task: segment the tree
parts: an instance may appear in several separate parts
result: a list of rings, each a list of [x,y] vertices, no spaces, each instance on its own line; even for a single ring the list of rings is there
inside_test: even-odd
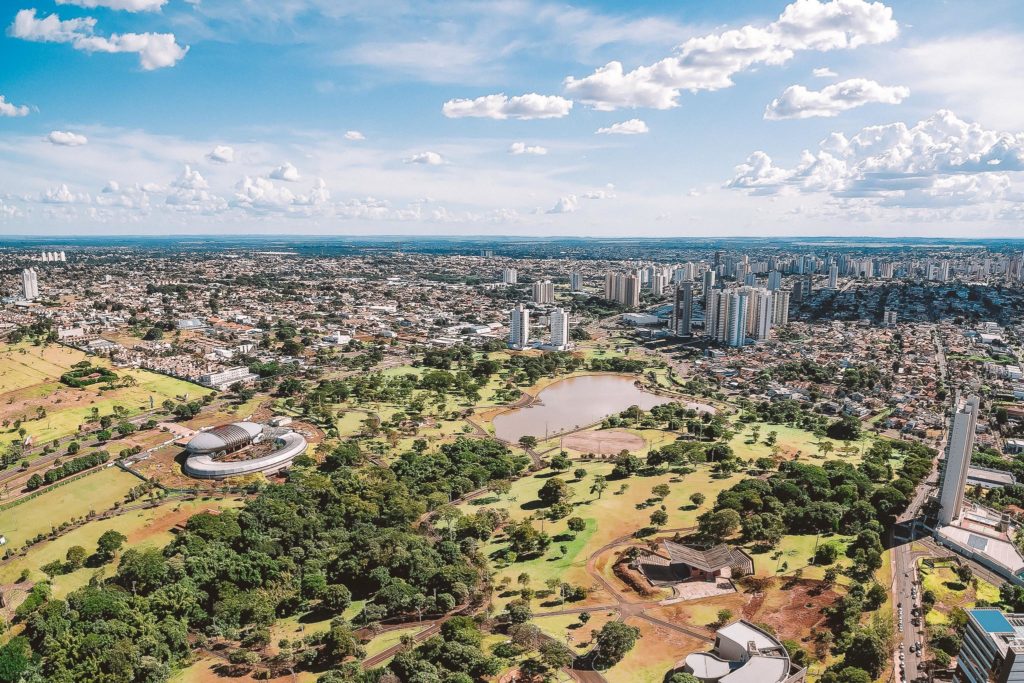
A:
[[[728,623],[733,617],[733,613],[728,609],[720,609],[716,615],[716,624],[720,627]]]
[[[551,469],[559,472],[568,470],[572,465],[571,461],[564,452],[563,452],[551,458],[550,465]]]
[[[555,641],[547,640],[539,649],[542,661],[550,667],[555,669],[559,669],[571,665],[575,658],[574,653],[565,646]]]
[[[839,553],[837,545],[833,543],[821,543],[815,551],[814,560],[816,565],[830,565],[835,562],[838,557]]]
[[[574,470],[574,476],[577,481],[582,481],[586,477],[587,471],[585,468],[578,468]]]
[[[85,548],[79,545],[74,545],[69,548],[66,553],[66,560],[69,570],[73,571],[83,566],[87,556],[87,552]]]
[[[700,680],[692,674],[685,672],[676,672],[668,679],[668,683],[700,683]]]
[[[698,517],[698,530],[699,534],[713,543],[717,543],[732,535],[740,527],[740,518],[739,513],[731,509],[725,509],[720,511],[709,511],[702,514]]]
[[[596,633],[593,660],[595,669],[607,669],[620,661],[634,646],[640,635],[640,629],[618,621],[613,621],[606,624]]]
[[[570,531],[574,532],[574,534],[581,532],[586,528],[586,524],[585,520],[579,517],[572,517],[567,520],[567,526]]]
[[[829,425],[826,431],[828,437],[836,440],[851,441],[859,439],[861,434],[861,423],[857,418],[849,415],[846,415]]]
[[[552,477],[545,482],[538,492],[538,497],[542,504],[549,507],[558,503],[566,501],[571,497],[572,491],[565,481],[557,477]]]
[[[650,516],[651,524],[661,527],[668,523],[668,514],[664,509],[659,509],[652,512]]]
[[[13,638],[0,648],[0,683],[16,683],[22,679],[22,675],[26,670],[31,660],[31,653],[28,638],[18,636]]]
[[[671,490],[668,484],[658,484],[652,488],[652,492],[653,496],[660,500],[662,500],[670,494]]]
[[[44,481],[42,477],[38,473],[34,473],[28,480],[26,484],[26,489],[30,491],[35,490],[39,488],[43,485]]]
[[[704,503],[706,499],[705,494],[697,492],[690,495],[689,499],[694,506],[698,507]]]
[[[973,570],[970,565],[964,563],[956,565],[955,572],[962,584],[966,585],[970,583],[973,577]]]
[[[99,537],[97,544],[97,554],[102,561],[109,561],[120,548],[127,539],[125,535],[115,530],[108,530]]]
[[[608,486],[607,481],[604,475],[596,475],[593,483],[590,489],[590,494],[596,494],[599,500],[607,486]]]
[[[872,679],[877,678],[881,672],[888,658],[888,653],[880,638],[870,630],[860,630],[854,635],[845,657],[844,662],[849,665],[862,669],[868,673]]]
[[[534,449],[537,445],[538,441],[536,437],[531,435],[522,435],[518,440],[519,445],[526,450]]]

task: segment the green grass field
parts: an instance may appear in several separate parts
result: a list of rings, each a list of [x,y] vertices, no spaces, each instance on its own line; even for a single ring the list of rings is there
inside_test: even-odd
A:
[[[41,533],[46,534],[54,527],[73,518],[86,516],[91,510],[99,513],[108,509],[116,502],[121,501],[130,489],[140,484],[139,479],[115,467],[109,467],[47,492],[28,501],[0,512],[0,532],[6,536],[9,547],[19,549],[27,539],[32,538]]]

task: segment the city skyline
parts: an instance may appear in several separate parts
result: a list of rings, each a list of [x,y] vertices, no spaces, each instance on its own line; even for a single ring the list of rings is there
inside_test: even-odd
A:
[[[1024,15],[1010,2],[982,6],[853,0],[752,3],[651,3],[636,9],[609,2],[560,5],[540,1],[376,8],[303,0],[287,3],[248,3],[244,12],[216,0],[60,0],[9,5],[1,15],[0,56],[10,67],[0,81],[0,187],[0,234],[244,234],[616,236],[871,236],[1008,237],[1020,235],[1024,110],[1011,93],[1024,58],[1019,39]]]

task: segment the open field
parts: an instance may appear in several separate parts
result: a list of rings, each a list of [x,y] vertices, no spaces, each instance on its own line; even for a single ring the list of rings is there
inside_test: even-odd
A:
[[[872,437],[868,436],[856,442],[846,442],[825,438],[818,439],[813,433],[794,427],[763,422],[747,423],[736,422],[735,426],[736,432],[729,444],[738,458],[749,460],[763,457],[772,458],[772,447],[765,443],[769,433],[774,431],[777,435],[777,444],[780,450],[779,457],[788,460],[798,457],[803,460],[819,464],[826,459],[839,459],[855,464],[860,462],[862,452],[871,445]],[[831,443],[832,451],[824,459],[819,446],[824,443]],[[755,427],[759,427],[759,437],[756,443],[749,443],[752,431]],[[845,454],[843,448],[857,447],[858,453]]]
[[[42,347],[20,344],[0,349],[0,421],[22,420],[21,425],[36,443],[73,435],[78,431],[81,425],[91,420],[95,410],[100,415],[112,415],[116,406],[123,409],[126,416],[136,415],[150,408],[150,401],[157,407],[166,399],[188,396],[194,399],[209,391],[200,386],[148,371],[113,368],[120,378],[133,377],[136,385],[103,391],[101,383],[77,389],[59,383],[59,377],[75,363],[87,359],[94,364],[110,367],[106,360],[88,356],[76,350],[56,345]]]
[[[91,511],[99,513],[109,509],[114,503],[122,500],[129,490],[141,483],[139,479],[115,467],[108,467],[54,489],[25,502],[0,512],[0,530],[7,538],[9,547],[17,549],[27,540],[39,534],[48,534],[52,528],[77,517],[83,517]]]
[[[580,432],[562,438],[562,445],[564,449],[585,453],[593,453],[597,455],[616,454],[623,450],[638,451],[645,447],[645,442],[643,438],[632,432],[620,429],[612,429],[608,430],[596,430]]]
[[[708,645],[700,640],[638,618],[630,618],[624,623],[640,628],[641,635],[635,646],[620,662],[604,673],[606,679],[611,683],[662,683],[666,672],[689,653],[708,649]]]
[[[167,501],[156,507],[136,510],[105,520],[96,520],[71,531],[52,541],[47,541],[32,548],[25,557],[16,557],[0,565],[0,583],[7,584],[16,581],[22,571],[28,570],[30,581],[38,581],[47,578],[39,569],[51,561],[64,559],[69,547],[80,545],[91,553],[95,550],[98,537],[108,530],[116,530],[128,537],[126,547],[162,547],[174,539],[172,529],[179,524],[183,524],[190,516],[209,509],[224,509],[241,505],[240,501],[233,499],[224,500]],[[85,567],[70,573],[55,577],[53,581],[54,596],[60,597],[86,584],[96,569]],[[116,567],[116,560],[107,567]]]

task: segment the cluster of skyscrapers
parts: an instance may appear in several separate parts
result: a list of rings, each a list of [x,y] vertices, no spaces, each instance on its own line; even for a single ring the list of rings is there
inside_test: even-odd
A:
[[[531,312],[524,304],[519,303],[510,311],[509,334],[508,346],[513,349],[520,350],[531,347],[531,327],[530,316]],[[569,346],[569,320],[568,313],[561,308],[555,308],[548,314],[550,338],[548,343],[540,346],[553,350],[566,350]]]
[[[641,274],[634,272],[628,273],[606,273],[604,285],[604,298],[630,308],[639,307],[641,286]]]
[[[709,291],[705,312],[705,334],[712,339],[728,346],[737,347],[745,346],[749,339],[760,341],[767,339],[771,328],[788,324],[790,292],[782,290],[772,291],[765,288],[744,286],[734,288]]]

